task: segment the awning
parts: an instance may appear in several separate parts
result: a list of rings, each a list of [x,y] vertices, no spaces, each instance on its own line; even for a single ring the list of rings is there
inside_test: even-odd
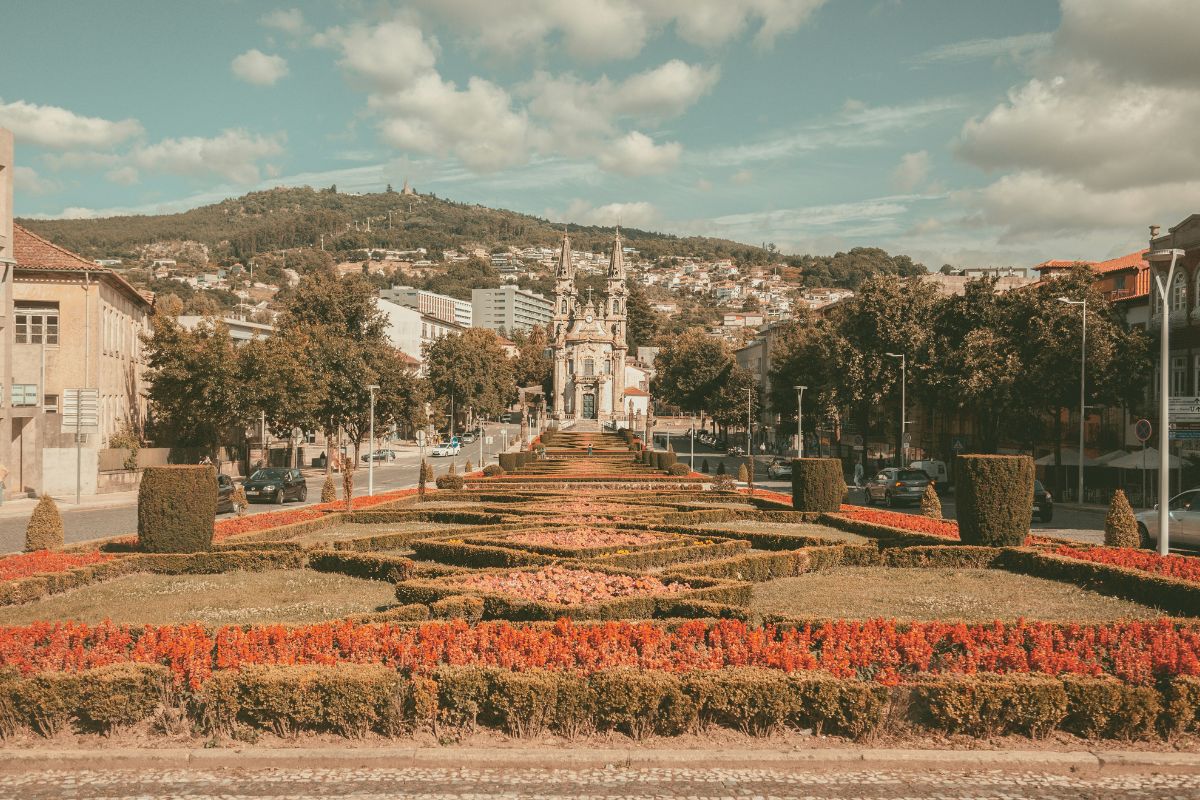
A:
[[[1139,451],[1134,451],[1105,465],[1111,468],[1122,469],[1143,469],[1143,453]],[[1147,470],[1157,470],[1159,466],[1159,451],[1153,447],[1147,447],[1144,454],[1144,465]],[[1169,455],[1169,469],[1177,469],[1180,465],[1180,458],[1174,455]]]
[[[1077,450],[1064,447],[1061,451],[1062,466],[1078,466],[1079,462],[1078,454]],[[1054,452],[1036,460],[1035,464],[1039,466],[1054,466],[1056,465]],[[1096,466],[1098,462],[1085,456],[1084,459],[1084,467]]]

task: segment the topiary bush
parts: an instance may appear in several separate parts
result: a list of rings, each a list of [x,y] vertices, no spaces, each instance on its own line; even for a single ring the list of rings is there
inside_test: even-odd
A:
[[[157,553],[184,553],[210,551],[212,547],[217,497],[216,471],[211,465],[195,466],[180,466],[151,467],[144,470],[138,496],[138,542],[142,551]]]
[[[669,475],[676,476],[685,476],[689,474],[691,470],[687,464],[677,462],[668,467],[667,471]]]
[[[846,492],[846,487],[842,473],[842,465],[840,460],[832,458],[802,458],[793,461],[792,478],[792,500],[794,510],[808,512],[838,512]]]
[[[438,619],[461,619],[471,622],[477,622],[481,620],[484,612],[484,604],[481,598],[471,595],[453,595],[435,601],[430,604],[431,615]]]
[[[322,487],[321,494],[321,503],[327,503],[337,502],[337,493],[336,486],[331,473],[327,474]]]
[[[701,472],[707,475],[709,472],[709,465],[707,459],[702,459]]]
[[[724,462],[720,461],[717,468],[716,475],[721,476],[728,474],[727,473]]]
[[[235,486],[231,496],[231,504],[237,516],[244,516],[247,510],[249,502],[243,485],[239,484]]]
[[[1117,489],[1113,496],[1105,522],[1105,545],[1112,547],[1127,548],[1138,548],[1140,544],[1140,537],[1134,513],[1123,490]]]
[[[743,483],[749,483],[750,479],[749,471],[745,462],[739,464],[738,476],[738,480]]]
[[[463,477],[452,472],[438,477],[435,482],[438,489],[460,490],[463,489],[465,482]]]
[[[26,530],[25,547],[26,552],[61,548],[64,541],[64,532],[62,520],[54,500],[47,494],[43,494],[30,517]]]
[[[468,459],[465,464],[464,469],[464,473],[471,473],[474,469],[471,461]]]
[[[926,488],[920,502],[921,511],[923,516],[934,519],[942,519],[942,509],[939,498],[933,484],[931,482]]]
[[[964,544],[990,546],[1021,546],[1028,535],[1033,509],[1034,469],[1033,460],[1027,456],[987,455],[960,455],[956,461],[957,509],[960,537]]]
[[[488,477],[495,477],[505,475],[506,471],[498,464],[491,464],[483,468],[483,474]]]

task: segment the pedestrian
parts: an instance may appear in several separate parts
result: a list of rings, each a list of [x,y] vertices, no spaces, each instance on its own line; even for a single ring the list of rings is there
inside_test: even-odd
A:
[[[593,451],[593,446],[591,442],[589,442],[587,446],[587,453],[590,457],[591,456]]]
[[[856,488],[862,489],[864,480],[864,472],[865,472],[863,463],[861,459],[856,461],[854,473],[854,481]]]

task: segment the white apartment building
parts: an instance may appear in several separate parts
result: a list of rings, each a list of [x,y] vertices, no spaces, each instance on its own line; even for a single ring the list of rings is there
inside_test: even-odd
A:
[[[473,327],[473,307],[472,302],[408,286],[393,286],[389,289],[381,290],[380,295],[382,299],[415,309],[423,313],[463,327]]]
[[[553,315],[553,301],[540,294],[522,290],[513,285],[506,285],[496,288],[472,289],[473,320],[474,326],[504,331],[510,334],[518,329],[527,330],[536,325],[546,327]]]

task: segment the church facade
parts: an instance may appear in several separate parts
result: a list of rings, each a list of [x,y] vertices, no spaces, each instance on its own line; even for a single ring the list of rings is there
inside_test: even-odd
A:
[[[625,267],[619,230],[615,237],[608,269],[606,298],[580,297],[575,286],[575,274],[569,237],[564,233],[556,275],[554,314],[549,331],[553,357],[553,386],[552,413],[555,420],[573,421],[581,427],[614,422],[621,428],[628,415],[625,405],[625,382],[627,299]]]

